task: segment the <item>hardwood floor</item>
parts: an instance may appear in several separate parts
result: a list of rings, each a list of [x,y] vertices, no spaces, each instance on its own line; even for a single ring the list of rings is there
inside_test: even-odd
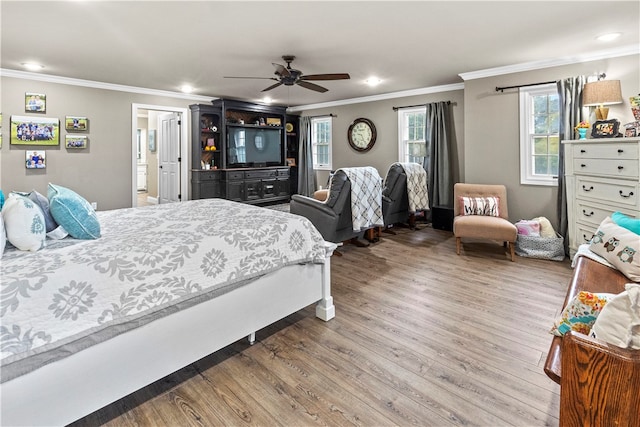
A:
[[[176,426],[245,425],[266,426],[347,425],[380,426],[508,425],[523,426],[558,425],[559,389],[541,370],[551,338],[549,329],[562,303],[571,273],[568,259],[561,263],[517,257],[513,263],[502,246],[493,243],[465,242],[461,256],[456,256],[453,234],[420,225],[420,230],[399,229],[396,235],[383,234],[381,241],[364,249],[349,245],[341,249],[343,257],[332,257],[332,291],[336,307],[336,318],[326,323],[314,317],[314,307],[306,308],[257,333],[253,347],[243,339],[75,423],[79,426],[134,426],[159,425]]]

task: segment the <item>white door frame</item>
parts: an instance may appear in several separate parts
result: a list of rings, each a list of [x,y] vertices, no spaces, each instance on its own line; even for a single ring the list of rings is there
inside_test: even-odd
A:
[[[190,157],[188,131],[188,108],[173,107],[144,104],[132,103],[132,127],[131,131],[132,163],[131,167],[132,181],[132,206],[137,206],[137,123],[139,110],[150,110],[166,112],[174,112],[180,114],[181,126],[181,133],[180,138],[181,144],[180,151],[181,155],[180,176],[181,183],[180,186],[181,200],[185,201],[190,199],[188,190],[189,186],[189,163]]]

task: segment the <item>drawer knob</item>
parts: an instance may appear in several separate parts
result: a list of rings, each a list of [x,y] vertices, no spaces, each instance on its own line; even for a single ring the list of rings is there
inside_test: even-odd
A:
[[[583,235],[583,240],[588,243],[589,242],[590,242],[593,236],[591,238],[587,238],[587,237],[584,233]]]
[[[620,196],[624,198],[628,198],[634,195],[634,193],[633,192],[629,192],[627,195],[623,194],[623,192],[621,189],[619,192]]]
[[[617,151],[618,153],[622,153],[625,151],[622,149],[618,149]]]
[[[583,215],[587,217],[590,217],[594,215],[594,212],[592,211],[589,213],[587,213],[587,211],[583,209]]]
[[[620,165],[616,168],[618,168],[618,170],[623,170],[624,168],[625,167]]]
[[[591,185],[588,189],[585,185],[582,185],[582,187],[583,191],[588,192],[593,190],[595,188],[592,186]]]
[[[579,151],[582,153],[586,153],[586,150],[582,149]]]
[[[586,164],[582,164],[580,165],[582,168],[586,167]]]

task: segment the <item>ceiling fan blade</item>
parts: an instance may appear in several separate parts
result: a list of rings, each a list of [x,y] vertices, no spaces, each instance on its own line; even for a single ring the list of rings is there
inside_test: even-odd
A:
[[[223,78],[242,79],[265,79],[278,81],[276,80],[279,80],[273,77],[261,77],[243,76],[224,76]]]
[[[325,88],[316,84],[304,81],[298,81],[297,84],[305,88],[319,92],[323,93],[328,91],[329,90]]]
[[[266,88],[261,91],[264,92],[265,92],[273,89],[283,84],[282,82],[279,82]]]
[[[290,73],[288,69],[282,65],[281,64],[273,63],[272,64],[276,69],[275,74],[282,76],[286,76],[286,77],[290,76]]]
[[[334,73],[330,74],[322,74],[308,75],[304,75],[299,78],[302,80],[335,80],[350,79],[350,75],[347,73]]]

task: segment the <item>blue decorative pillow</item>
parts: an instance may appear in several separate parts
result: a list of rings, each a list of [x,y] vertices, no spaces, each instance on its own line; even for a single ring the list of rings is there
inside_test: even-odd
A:
[[[79,239],[96,239],[100,237],[100,224],[96,214],[89,202],[73,191],[67,188],[49,183],[48,189],[49,207],[54,220],[60,225],[73,237]]]
[[[4,194],[3,193],[1,189],[0,191],[0,210],[1,210],[4,204],[5,198]]]
[[[635,233],[640,235],[640,219],[633,218],[626,215],[620,212],[614,212],[611,216],[611,218],[615,224]]]

